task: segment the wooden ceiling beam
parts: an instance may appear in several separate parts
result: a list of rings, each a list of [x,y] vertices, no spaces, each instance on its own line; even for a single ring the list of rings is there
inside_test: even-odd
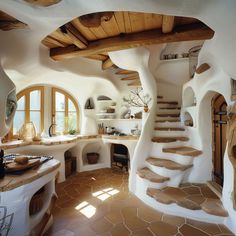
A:
[[[174,27],[175,16],[163,15],[162,26],[162,32],[164,33],[168,33],[172,32],[172,31]]]
[[[195,24],[178,26],[170,33],[162,33],[162,31],[158,29],[141,32],[137,33],[122,35],[117,36],[109,38],[97,40],[89,43],[88,48],[81,50],[74,46],[70,46],[63,48],[54,48],[50,49],[50,56],[55,60],[60,60],[72,58],[79,56],[88,56],[94,54],[98,54],[111,51],[121,50],[125,49],[138,47],[146,45],[159,44],[175,42],[184,41],[200,40],[204,40],[212,38],[215,32],[202,23],[197,23]]]
[[[104,60],[106,61],[103,61],[102,65],[102,69],[105,70],[111,68],[114,64],[109,57],[108,59]]]
[[[65,45],[59,41],[58,41],[54,38],[50,36],[48,36],[42,40],[42,43],[46,46],[50,48],[59,47],[64,47],[67,45]]]
[[[122,78],[120,79],[123,81],[127,81],[139,79],[139,75],[137,74],[135,75],[130,76]]]
[[[101,54],[96,54],[88,56],[86,58],[97,60],[104,61],[108,59],[108,56]]]
[[[87,48],[88,42],[80,33],[72,24],[69,23],[65,25],[66,34],[70,37],[74,45],[76,45],[78,48],[83,49]]]

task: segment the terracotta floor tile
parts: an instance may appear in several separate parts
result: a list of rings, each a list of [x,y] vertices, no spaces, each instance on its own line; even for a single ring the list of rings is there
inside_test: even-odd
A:
[[[207,186],[202,186],[201,189],[202,195],[207,198],[219,199],[218,198],[218,196]]]
[[[219,224],[219,227],[222,233],[225,234],[232,234],[233,236],[233,234],[225,225],[221,224]]]
[[[159,222],[155,222],[151,223],[149,227],[154,234],[160,236],[172,236],[176,234],[178,230],[176,226],[171,225],[167,223],[158,221]],[[190,236],[190,235],[191,234],[187,235]]]
[[[168,223],[175,226],[179,226],[178,227],[184,224],[185,222],[185,218],[180,217],[166,214],[164,214],[162,220],[163,222]]]
[[[161,220],[163,213],[157,211],[151,208],[147,207],[141,207],[139,208],[138,209],[138,217],[143,220],[149,222],[157,221]]]
[[[183,191],[188,194],[200,194],[201,193],[199,187],[191,186],[183,188],[182,189]]]
[[[96,233],[99,234],[104,233],[108,231],[112,228],[112,224],[110,222],[103,218],[102,218],[98,220],[93,222],[94,223],[90,224],[91,229]]]
[[[52,234],[52,236],[73,236],[77,235],[73,232],[68,230],[62,230],[58,231]]]
[[[217,225],[204,223],[194,223],[194,228],[189,225],[183,225],[186,219],[179,217],[166,215],[155,210],[147,206],[128,190],[128,175],[119,170],[101,169],[102,170],[91,171],[77,174],[68,178],[65,182],[57,185],[56,190],[59,197],[56,206],[53,210],[54,220],[54,224],[45,236],[73,236],[93,236],[97,235],[102,236],[127,236],[125,235],[148,236],[156,232],[158,236],[166,236],[170,235],[183,236],[205,236],[204,232],[196,228],[198,228],[210,233],[217,232]],[[198,193],[194,184],[187,183],[181,186],[188,189],[187,191],[181,191],[177,193],[173,188],[166,188],[167,193],[173,192],[179,198],[183,197],[199,204],[203,202],[203,197]],[[102,200],[97,197],[92,195],[93,193],[108,188],[116,188],[119,192],[108,198]],[[96,210],[94,214],[88,218],[80,212],[81,209],[76,210],[75,207],[84,202],[89,205],[93,206]],[[233,235],[225,226],[221,225],[221,233],[216,236]],[[183,235],[177,233],[176,229],[176,225],[180,226],[183,232]],[[208,190],[204,190],[205,194],[211,195]],[[203,188],[205,185],[201,184],[195,186]],[[195,194],[189,196],[190,192]]]
[[[115,226],[113,228],[110,232],[112,236],[126,236],[130,235],[130,231],[125,227],[123,223],[122,224],[118,224]]]
[[[181,200],[187,196],[187,195],[184,191],[179,188],[170,187],[166,187],[168,188],[165,188],[162,192],[166,194],[177,201]]]
[[[112,211],[110,212],[105,215],[105,217],[106,219],[113,224],[115,224],[122,223],[123,221],[123,219],[120,211]]]
[[[198,204],[200,204],[204,202],[206,198],[201,195],[190,195],[185,198],[188,199]]]
[[[189,219],[187,219],[187,224],[188,224],[199,229],[200,229],[205,232],[209,234],[216,235],[216,234],[220,234],[221,232],[218,226],[219,225],[213,224],[211,224],[197,221]]]
[[[136,231],[146,228],[149,224],[146,222],[135,216],[127,218],[124,221],[124,223],[130,231]]]
[[[133,232],[132,236],[153,236],[153,232],[152,234],[148,229],[144,229],[142,230]]]
[[[189,225],[185,224],[178,230],[184,235],[182,236],[208,236],[208,234],[204,233],[204,232],[197,229]]]
[[[137,216],[137,207],[125,207],[121,209],[121,213],[125,220],[133,217]]]
[[[198,204],[194,202],[187,199],[184,199],[180,201],[177,201],[177,205],[182,206],[180,207],[186,208],[192,210],[200,210],[201,208],[202,207]]]

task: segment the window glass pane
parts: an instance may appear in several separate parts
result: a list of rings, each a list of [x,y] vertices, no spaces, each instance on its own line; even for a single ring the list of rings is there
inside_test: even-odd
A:
[[[30,110],[40,110],[40,104],[41,92],[40,90],[36,90],[31,92],[30,93]]]
[[[56,111],[64,111],[65,109],[65,97],[62,93],[56,92],[55,97],[55,101]]]
[[[41,122],[40,124],[41,119],[40,115],[40,111],[30,111],[30,121],[33,122],[36,128],[36,132],[37,134],[40,133],[41,129]]]
[[[13,133],[16,134],[22,126],[24,124],[25,116],[25,112],[23,111],[16,111],[14,118],[13,125]]]
[[[36,90],[31,92],[30,93],[30,110],[40,110],[40,102],[41,94],[40,90]]]
[[[17,110],[25,110],[25,96],[22,96],[17,102]]]
[[[68,115],[68,131],[71,130],[77,130],[77,116],[76,112],[69,112]]]
[[[76,109],[73,102],[69,99],[68,102],[68,110],[71,111],[76,111]]]
[[[56,132],[63,132],[64,130],[64,112],[56,112],[56,118],[55,116],[56,126]]]

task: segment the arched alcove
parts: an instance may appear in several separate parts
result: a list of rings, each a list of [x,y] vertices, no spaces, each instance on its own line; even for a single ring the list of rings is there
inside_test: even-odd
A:
[[[192,88],[191,87],[187,87],[184,91],[183,96],[183,106],[186,107],[195,106],[196,104],[196,99],[195,94]]]
[[[193,119],[190,113],[189,112],[185,112],[184,115],[184,125],[186,126],[193,127],[194,125]]]

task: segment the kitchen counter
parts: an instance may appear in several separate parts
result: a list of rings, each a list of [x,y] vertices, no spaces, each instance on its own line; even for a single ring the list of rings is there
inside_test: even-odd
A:
[[[27,170],[26,172],[21,175],[12,175],[8,174],[3,178],[5,179],[0,180],[0,192],[4,192],[9,191],[16,188],[32,182],[52,172],[60,167],[60,163],[58,160],[54,159],[52,159],[41,165],[36,169]]]
[[[99,138],[105,139],[124,140],[138,140],[140,136],[128,135],[124,136],[108,135],[80,135],[72,136],[68,135],[65,135],[61,136],[56,136],[45,138],[44,138],[40,141],[30,141],[32,142],[20,140],[15,140],[0,144],[0,149],[6,150],[11,149],[22,147],[30,145],[44,145],[49,146],[54,145],[65,144],[74,143],[77,141],[79,141],[91,139],[101,139]]]
[[[129,135],[122,136],[112,135],[102,135],[103,140],[104,139],[108,139],[121,140],[138,140],[139,138],[139,136]]]
[[[65,144],[74,143],[78,140],[83,140],[92,139],[101,138],[101,135],[80,135],[74,136],[64,135],[62,136],[54,136],[52,137],[44,138],[40,141],[32,141],[14,140],[4,143],[0,144],[0,149],[6,150],[11,149],[22,147],[30,145],[45,145],[49,146],[50,145],[54,145]]]

